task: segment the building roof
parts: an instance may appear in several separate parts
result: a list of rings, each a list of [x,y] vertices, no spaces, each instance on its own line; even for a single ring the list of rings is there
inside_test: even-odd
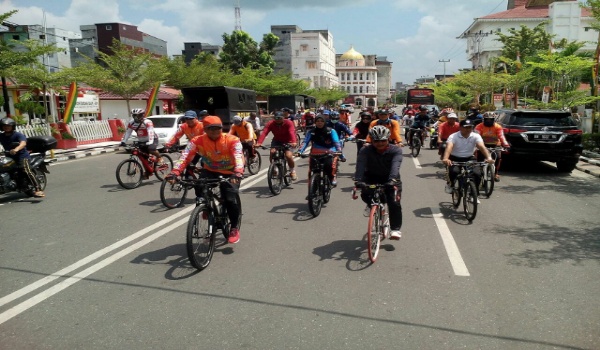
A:
[[[351,47],[348,51],[341,55],[340,60],[364,60],[364,56],[358,52],[351,46]]]
[[[535,1],[530,1],[526,3],[522,2],[516,2],[514,8],[504,11],[496,13],[491,14],[483,17],[479,17],[479,19],[507,19],[530,18],[547,18],[549,15],[549,5],[542,5],[536,6]],[[591,11],[586,8],[581,8],[581,17],[591,17]]]
[[[179,98],[180,91],[176,89],[167,87],[160,86],[157,98],[159,100],[175,100]],[[124,98],[115,94],[104,91],[98,93],[101,100],[125,100]],[[130,100],[146,100],[150,97],[151,89],[147,91],[133,96]]]

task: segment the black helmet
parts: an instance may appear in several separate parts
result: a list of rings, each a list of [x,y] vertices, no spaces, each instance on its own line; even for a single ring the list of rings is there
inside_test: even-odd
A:
[[[420,105],[419,108],[420,111],[428,111],[428,110],[427,106],[423,105]]]
[[[8,118],[2,118],[4,119],[0,120],[0,127],[2,127],[6,125],[12,126],[14,131],[16,128],[16,124],[15,120],[12,119],[7,117]]]

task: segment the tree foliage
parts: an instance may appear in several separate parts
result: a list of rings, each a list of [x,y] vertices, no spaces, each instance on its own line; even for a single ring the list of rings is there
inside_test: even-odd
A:
[[[340,87],[331,88],[327,88],[319,87],[320,88],[315,88],[308,90],[307,94],[311,96],[315,97],[317,104],[321,105],[332,106],[336,104],[340,100],[348,96],[348,92]]]
[[[247,68],[255,69],[266,68],[272,71],[275,66],[275,62],[272,57],[274,50],[279,38],[271,33],[265,34],[260,45],[246,32],[239,30],[235,30],[230,34],[225,33],[222,35],[223,41],[223,50],[220,54],[220,61],[223,66],[236,74],[240,73],[242,69]]]
[[[223,68],[213,55],[208,53],[200,53],[188,66],[182,57],[178,57],[171,59],[164,58],[162,62],[169,74],[166,80],[167,84],[178,89],[185,87],[198,86],[212,86],[227,85],[227,81],[232,74],[228,69]]]

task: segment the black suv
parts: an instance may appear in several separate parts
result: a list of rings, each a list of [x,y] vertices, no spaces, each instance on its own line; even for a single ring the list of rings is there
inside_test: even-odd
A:
[[[582,141],[582,132],[572,118],[571,113],[557,110],[536,110],[510,109],[508,110],[497,110],[498,116],[497,122],[502,126],[506,138],[510,145],[510,157],[520,157],[534,160],[556,162],[559,172],[571,172],[575,167],[583,150]]]

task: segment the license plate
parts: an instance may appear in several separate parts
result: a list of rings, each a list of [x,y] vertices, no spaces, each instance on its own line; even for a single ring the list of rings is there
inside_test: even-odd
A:
[[[534,134],[533,137],[534,140],[555,140],[557,139],[557,135],[555,134]]]

